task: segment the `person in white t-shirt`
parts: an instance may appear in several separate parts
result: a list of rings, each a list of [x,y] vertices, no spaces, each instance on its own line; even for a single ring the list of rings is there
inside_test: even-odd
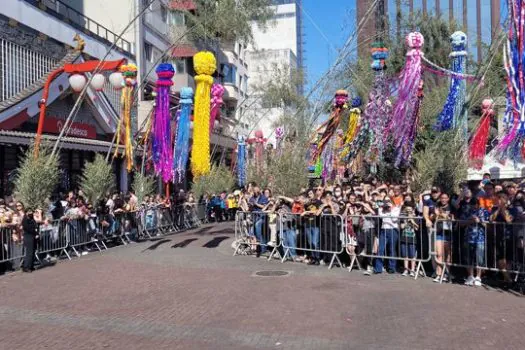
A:
[[[379,241],[378,256],[383,257],[397,257],[396,250],[399,237],[399,217],[401,208],[394,206],[390,199],[386,198],[383,207],[379,209],[379,215],[381,218],[381,229],[379,233]],[[383,258],[376,258],[374,262],[374,273],[379,274],[383,272]],[[390,259],[388,269],[387,268],[388,273],[396,273],[396,260]]]

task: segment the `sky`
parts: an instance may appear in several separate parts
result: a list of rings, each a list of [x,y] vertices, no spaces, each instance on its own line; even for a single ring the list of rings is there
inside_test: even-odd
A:
[[[329,68],[337,57],[337,49],[342,47],[348,35],[355,30],[355,21],[356,17],[354,0],[331,0],[327,1],[311,0],[303,0],[303,18],[305,49],[305,64],[307,72],[307,85],[306,92],[308,91],[308,87],[317,81]]]

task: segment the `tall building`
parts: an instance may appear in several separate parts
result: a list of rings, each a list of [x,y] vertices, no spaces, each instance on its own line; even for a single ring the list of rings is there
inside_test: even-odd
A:
[[[270,142],[274,142],[273,132],[275,124],[285,111],[284,106],[275,106],[265,105],[261,99],[261,94],[257,90],[257,86],[269,80],[277,67],[282,71],[288,70],[289,74],[296,69],[303,69],[303,34],[302,11],[302,0],[274,0],[273,5],[275,14],[268,24],[266,28],[261,28],[254,22],[252,26],[254,38],[254,44],[248,48],[248,73],[250,82],[248,88],[250,99],[248,103],[250,110],[246,112],[251,127],[250,131],[262,130],[266,137],[270,138]],[[302,92],[302,86],[298,86],[298,91]]]
[[[368,55],[370,45],[375,39],[377,21],[382,19],[386,21],[390,35],[405,35],[396,31],[399,26],[397,14],[412,15],[420,13],[424,15],[431,14],[440,16],[451,23],[455,22],[457,28],[465,32],[469,39],[469,52],[475,61],[481,61],[483,54],[483,47],[490,44],[492,40],[501,28],[501,23],[506,19],[506,0],[378,0],[379,4],[383,4],[383,9],[378,14],[374,8],[358,35],[358,55]],[[360,22],[373,4],[375,0],[356,0],[356,23]]]

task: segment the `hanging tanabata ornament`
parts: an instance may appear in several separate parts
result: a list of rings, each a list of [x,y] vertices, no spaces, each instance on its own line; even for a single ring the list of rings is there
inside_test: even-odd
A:
[[[375,77],[374,81],[363,116],[367,120],[369,127],[369,140],[365,156],[366,161],[370,164],[372,172],[376,172],[378,163],[383,159],[385,136],[385,129],[392,117],[392,106],[389,99],[390,89],[389,84],[384,73],[386,66],[385,62],[388,57],[388,50],[383,43],[379,42],[373,44],[371,51],[373,61],[371,66],[375,73]]]
[[[171,135],[170,95],[169,94],[170,88],[173,84],[172,79],[175,73],[173,65],[166,63],[162,63],[157,67],[156,72],[158,78],[156,84],[156,96],[155,115],[153,125],[153,135],[152,142],[154,167],[156,174],[160,176],[164,182],[169,182],[173,176],[173,151]]]
[[[394,148],[396,156],[395,165],[397,166],[408,163],[410,161],[416,134],[418,120],[419,118],[419,107],[423,96],[421,74],[422,67],[421,60],[423,53],[421,49],[424,43],[424,38],[422,34],[418,32],[411,32],[406,37],[406,43],[409,49],[406,55],[406,59],[405,66],[400,77],[399,88],[397,92],[397,99],[394,108],[392,119],[387,128],[386,133],[391,138]]]
[[[195,72],[198,74],[195,77],[196,85],[194,115],[193,142],[191,157],[192,172],[194,177],[197,177],[208,174],[210,170],[210,92],[213,81],[212,75],[216,69],[216,61],[214,56],[211,52],[203,51],[197,53],[193,58]]]
[[[324,123],[321,127],[325,126],[325,129],[318,143],[317,149],[313,155],[313,159],[317,159],[322,153],[327,143],[332,137],[339,126],[342,117],[344,113],[347,109],[348,96],[348,92],[345,90],[338,90],[336,92],[331,113],[328,121]]]
[[[452,47],[452,51],[449,56],[452,60],[451,71],[454,73],[458,73],[458,75],[452,75],[449,92],[443,109],[439,116],[435,129],[441,131],[448,130],[457,126],[461,118],[463,107],[465,102],[466,86],[466,81],[463,76],[466,71],[466,63],[467,53],[466,49],[467,41],[467,35],[460,31],[455,31],[450,38]],[[463,124],[466,129],[466,119]]]
[[[370,134],[369,124],[368,120],[364,119],[361,114],[362,114],[360,107],[362,103],[361,97],[356,96],[352,101],[352,108],[350,111],[351,115],[353,114],[359,116],[357,117],[358,123],[356,128],[355,133],[350,142],[345,144],[341,153],[345,163],[350,165],[355,159],[369,138]]]
[[[221,107],[223,103],[223,99],[222,98],[225,90],[223,86],[219,84],[213,84],[211,90],[211,101],[210,124],[210,134],[215,126],[216,119],[220,114]]]
[[[129,173],[133,167],[133,162],[132,131],[131,112],[133,105],[133,92],[136,84],[137,68],[134,64],[122,65],[120,70],[124,79],[124,86],[121,95],[121,114],[117,129],[116,144],[119,145],[121,141],[122,128],[124,128],[124,142],[125,150],[124,154],[126,161],[126,168]],[[114,157],[118,156],[118,151],[119,147],[115,147]]]
[[[494,103],[492,99],[484,99],[482,102],[482,114],[480,122],[478,127],[474,133],[470,142],[469,151],[469,158],[471,166],[477,169],[481,169],[483,165],[483,161],[485,156],[488,139],[490,128],[491,121],[494,114],[493,105]]]
[[[242,135],[238,137],[237,152],[237,175],[238,183],[239,187],[244,187],[246,183],[246,156],[247,158],[246,149],[246,138]]]
[[[190,131],[193,90],[189,87],[182,87],[180,94],[180,104],[181,108],[178,120],[174,150],[173,169],[174,167],[174,183],[182,183],[186,175],[187,164],[189,156],[191,129]]]
[[[503,56],[504,65],[507,76],[507,94],[506,109],[504,119],[506,126],[506,130],[494,151],[493,156],[501,161],[511,159],[516,162],[523,162],[525,158],[524,150],[525,132],[525,28],[525,1],[521,0],[509,0],[508,4],[509,14],[509,27],[506,46],[504,47]]]
[[[255,138],[250,138],[246,140],[247,143],[256,145],[255,146],[255,159],[257,171],[259,172],[262,170],[262,166],[264,154],[264,147],[267,140],[264,136],[262,130],[257,130],[254,134]]]

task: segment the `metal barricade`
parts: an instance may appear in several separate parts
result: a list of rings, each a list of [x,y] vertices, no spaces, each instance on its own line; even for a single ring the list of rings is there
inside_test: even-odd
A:
[[[172,218],[171,208],[162,206],[158,206],[156,209],[157,215],[157,224],[158,222],[157,228],[161,234],[169,234],[178,231],[176,227]]]
[[[282,243],[279,234],[279,228],[280,216],[276,213],[254,212],[237,212],[235,220],[235,239],[234,256],[240,253],[245,254],[251,254],[255,253],[262,254],[271,249],[268,259],[279,256],[279,249]]]
[[[514,281],[518,280],[519,276],[525,274],[525,256],[524,252],[525,230],[525,223],[485,222],[474,217],[469,220],[436,220],[434,232],[434,260],[436,264],[436,273],[440,283],[450,278],[450,267],[465,268],[468,276],[466,284],[470,284],[477,278],[480,283],[484,272],[491,271],[503,274],[505,282],[512,282],[511,274],[514,274]]]
[[[91,229],[89,225],[89,220],[81,218],[82,219],[72,219],[63,221],[65,227],[65,231],[66,237],[68,244],[68,246],[79,258],[81,255],[76,248],[84,246],[92,244],[100,251],[101,251],[100,247],[97,242],[95,236],[96,230],[96,226]]]
[[[338,255],[343,254],[345,242],[344,227],[343,217],[340,215],[327,215],[323,214],[318,216],[312,215],[289,214],[288,213],[280,215],[281,225],[280,235],[282,238],[282,246],[284,250],[282,261],[286,261],[289,256],[295,260],[301,251],[316,264],[321,263],[327,264],[330,270],[336,261],[341,268],[343,266]]]
[[[414,216],[386,216],[359,215],[345,217],[346,252],[351,257],[349,272],[356,266],[361,269],[361,263],[366,264],[365,268],[369,274],[373,268],[374,273],[382,273],[384,268],[384,260],[388,260],[388,272],[397,271],[399,261],[403,261],[403,267],[406,272],[416,279],[421,275],[426,276],[423,264],[431,260],[431,239],[424,229],[424,218]]]
[[[37,240],[36,257],[41,263],[39,254],[47,254],[55,252],[59,253],[60,255],[65,254],[68,259],[72,259],[67,251],[68,245],[68,241],[66,233],[66,222],[58,220],[55,220],[50,222],[45,222],[39,225],[39,239]]]
[[[0,239],[1,247],[0,262],[6,263],[10,262],[16,266],[20,264],[21,260],[25,257],[22,239],[22,233],[17,225],[7,224],[1,224],[0,229]]]

